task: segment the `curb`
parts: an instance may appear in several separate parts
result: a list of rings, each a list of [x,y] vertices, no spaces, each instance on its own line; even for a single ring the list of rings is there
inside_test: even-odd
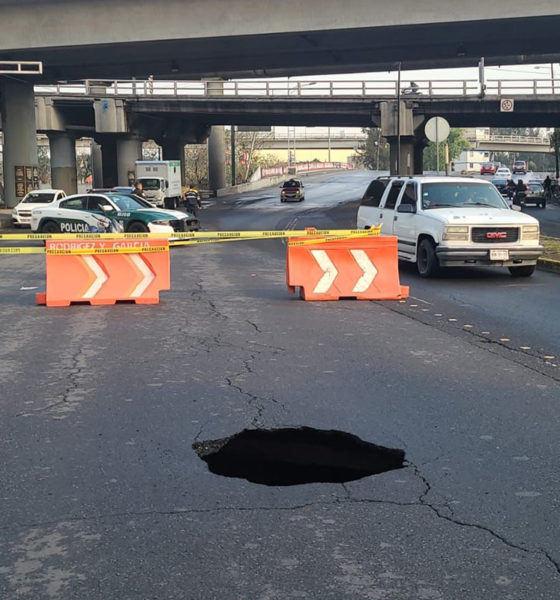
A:
[[[541,270],[547,271],[549,272],[560,273],[560,261],[552,259],[546,258],[539,258],[537,261],[537,268]]]

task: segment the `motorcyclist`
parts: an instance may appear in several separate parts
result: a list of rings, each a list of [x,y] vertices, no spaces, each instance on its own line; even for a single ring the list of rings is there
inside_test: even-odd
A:
[[[526,195],[528,188],[526,184],[524,183],[522,179],[519,179],[516,185],[516,190],[514,199],[514,203],[520,206],[523,206],[523,201]]]

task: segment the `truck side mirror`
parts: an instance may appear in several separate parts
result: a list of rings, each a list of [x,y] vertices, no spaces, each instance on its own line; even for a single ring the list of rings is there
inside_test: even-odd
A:
[[[403,213],[414,214],[417,212],[416,205],[406,203],[404,204],[400,204],[397,208],[397,213]]]

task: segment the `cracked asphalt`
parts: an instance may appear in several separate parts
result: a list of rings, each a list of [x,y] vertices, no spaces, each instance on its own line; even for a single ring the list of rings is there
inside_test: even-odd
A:
[[[34,287],[45,287],[42,256],[1,257],[0,301],[3,329],[0,344],[0,599],[37,600],[331,599],[408,600],[552,600],[560,596],[559,442],[559,276],[538,271],[530,281],[515,281],[498,270],[453,272],[436,281],[422,281],[406,266],[401,268],[401,281],[412,286],[407,302],[352,302],[306,303],[288,294],[285,284],[285,247],[279,240],[180,248],[172,250],[172,288],[157,306],[74,307],[53,309],[34,306]],[[371,442],[406,450],[406,468],[348,483],[269,487],[213,475],[192,449],[194,441],[222,438],[249,427],[304,426],[347,431]],[[243,229],[354,226],[357,199],[372,175],[356,172],[309,178],[305,203],[280,205],[276,189],[218,201],[200,214],[205,229]]]

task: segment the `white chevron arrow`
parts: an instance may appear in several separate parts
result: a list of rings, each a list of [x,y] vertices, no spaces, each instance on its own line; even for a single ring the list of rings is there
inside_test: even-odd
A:
[[[314,290],[314,293],[324,293],[328,291],[338,274],[337,269],[328,256],[327,252],[323,250],[312,250],[311,253],[324,273]]]
[[[96,276],[95,280],[82,297],[82,298],[87,299],[94,298],[101,288],[106,282],[108,279],[108,277],[93,256],[83,256],[82,258],[86,264]]]
[[[129,254],[131,259],[142,274],[143,278],[136,287],[131,294],[132,298],[140,297],[149,286],[155,278],[155,275],[149,267],[139,254]]]
[[[373,282],[377,274],[377,270],[375,266],[371,261],[367,254],[364,250],[350,250],[351,253],[363,272],[363,274],[357,282],[352,292],[365,292]]]

